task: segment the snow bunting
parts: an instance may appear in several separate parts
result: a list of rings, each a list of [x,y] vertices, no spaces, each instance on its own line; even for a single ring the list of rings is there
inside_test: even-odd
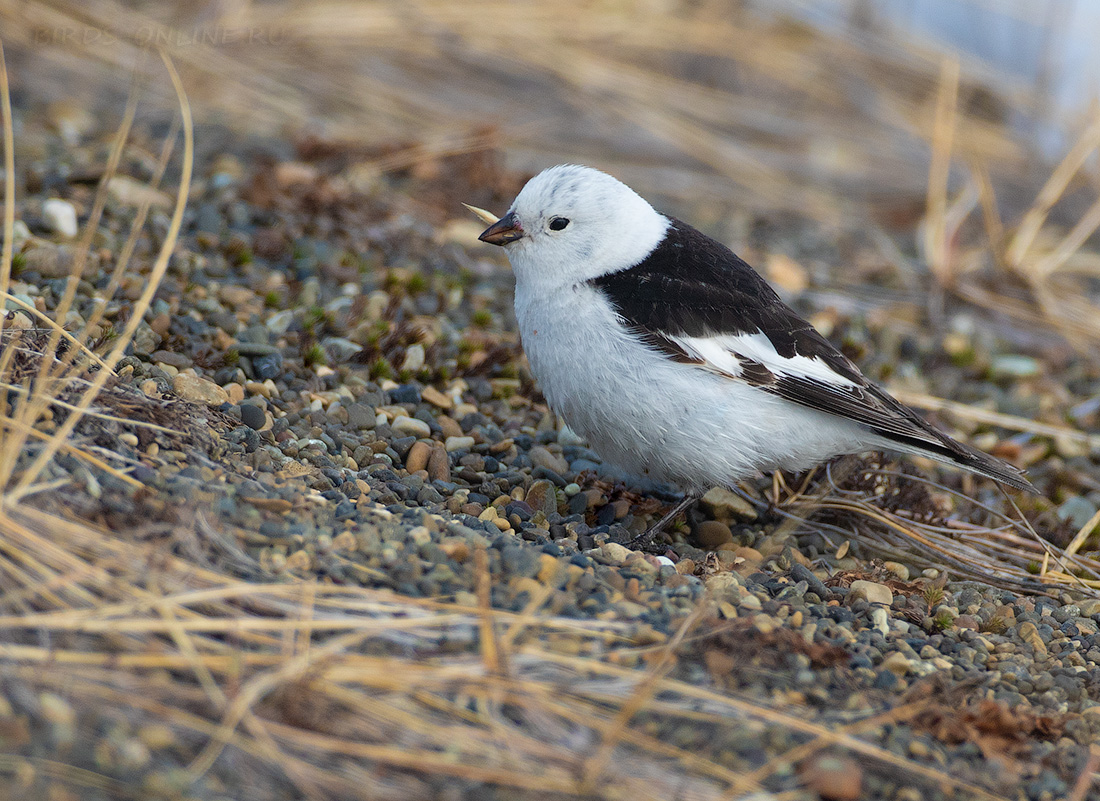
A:
[[[728,248],[681,221],[656,212],[647,201],[613,177],[585,166],[565,165],[548,168],[527,182],[506,215],[481,233],[480,240],[505,247],[516,277],[515,307],[525,354],[550,406],[606,460],[630,472],[679,485],[686,493],[681,509],[712,486],[729,486],[762,470],[802,470],[838,455],[882,448],[922,455],[1024,490],[1033,489],[1017,468],[951,439],[865,378],[856,366],[779,298],[763,278]]]

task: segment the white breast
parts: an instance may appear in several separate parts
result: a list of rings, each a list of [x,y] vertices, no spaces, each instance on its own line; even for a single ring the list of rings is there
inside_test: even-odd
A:
[[[839,453],[858,451],[874,443],[874,438],[854,423],[791,403],[745,383],[664,358],[624,329],[607,300],[587,283],[553,292],[537,291],[522,281],[518,284],[515,305],[524,347],[533,372],[552,408],[606,460],[629,471],[678,484],[686,489],[705,489],[717,484],[734,482],[761,469],[803,469]]]

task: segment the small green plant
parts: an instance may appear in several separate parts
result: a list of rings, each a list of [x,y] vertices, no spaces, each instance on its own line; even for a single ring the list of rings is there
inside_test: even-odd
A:
[[[307,366],[322,365],[327,364],[327,356],[322,346],[318,343],[314,343],[307,348],[303,355],[304,362]]]
[[[25,254],[21,252],[13,253],[11,267],[13,277],[17,277],[23,269],[25,269],[27,262]]]
[[[933,623],[936,628],[941,631],[949,629],[954,625],[955,617],[952,613],[946,610],[941,610],[933,619]]]
[[[305,313],[303,321],[303,326],[306,331],[315,334],[317,329],[324,326],[330,322],[327,314],[323,308],[319,306],[313,306]]]
[[[268,308],[278,308],[281,304],[281,294],[276,290],[269,290],[264,297],[264,305]]]
[[[492,322],[492,315],[490,311],[486,309],[480,309],[475,311],[471,317],[471,323],[475,326],[481,328],[487,328]]]
[[[991,618],[981,627],[983,631],[995,634],[1003,634],[1008,628],[1008,621],[1003,617],[998,615]]]
[[[972,346],[966,346],[950,353],[950,360],[953,366],[960,368],[965,368],[974,365],[977,359],[977,352]]]
[[[1041,566],[1039,562],[1035,561],[1030,561],[1026,566],[1027,572],[1034,575],[1038,575],[1041,571]]]
[[[929,608],[933,608],[943,600],[944,596],[944,592],[942,588],[933,585],[929,585],[923,589],[923,596]]]
[[[386,291],[392,294],[403,287],[403,283],[400,276],[397,271],[391,269],[387,271],[382,283],[382,288]]]
[[[370,376],[372,380],[393,378],[393,368],[385,357],[380,357],[370,364]]]
[[[419,272],[412,272],[408,278],[405,285],[406,291],[410,294],[417,294],[424,291],[428,288],[428,282],[425,276]]]

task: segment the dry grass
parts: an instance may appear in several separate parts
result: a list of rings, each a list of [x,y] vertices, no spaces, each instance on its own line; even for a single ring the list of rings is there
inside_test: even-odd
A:
[[[489,784],[542,797],[734,799],[825,747],[847,751],[888,772],[976,798],[995,797],[931,767],[899,758],[860,736],[914,715],[924,706],[910,704],[847,726],[826,723],[672,678],[686,639],[712,623],[704,605],[670,637],[624,624],[559,619],[544,611],[551,589],[518,614],[489,608],[487,570],[482,569],[477,608],[406,598],[383,591],[315,584],[247,582],[87,523],[45,514],[26,501],[56,486],[47,467],[62,449],[127,481],[126,473],[65,442],[82,415],[104,413],[93,406],[164,275],[186,204],[193,161],[193,123],[177,62],[204,108],[242,115],[244,125],[272,125],[324,113],[336,137],[416,138],[418,146],[401,151],[401,166],[485,144],[469,130],[481,122],[440,101],[440,82],[457,61],[469,65],[475,94],[509,78],[565,88],[564,99],[516,94],[498,140],[508,146],[638,170],[642,142],[660,141],[679,166],[661,173],[667,194],[719,193],[716,174],[745,190],[751,203],[834,219],[857,200],[836,201],[841,174],[865,186],[911,181],[915,160],[899,145],[920,136],[932,143],[925,253],[938,281],[968,299],[1057,326],[1074,344],[1095,343],[1100,318],[1076,282],[1100,269],[1080,248],[1100,221],[1095,203],[1069,232],[1053,236],[1050,214],[1100,143],[1097,125],[1090,126],[1019,222],[1003,219],[992,190],[997,174],[1023,168],[1024,151],[1000,125],[962,113],[960,66],[914,50],[877,55],[852,39],[823,37],[793,25],[760,30],[690,12],[659,26],[638,25],[612,7],[589,8],[582,25],[548,5],[426,2],[408,5],[241,4],[223,24],[295,31],[285,46],[263,50],[189,43],[144,63],[126,36],[158,21],[113,2],[0,4],[5,35],[26,42],[35,30],[77,25],[122,34],[118,47],[75,46],[53,58],[129,71],[135,64],[159,100],[155,71],[165,69],[179,106],[179,126],[166,137],[152,186],[160,184],[181,131],[184,144],[172,223],[127,327],[104,353],[88,350],[86,329],[74,335],[40,314],[49,334],[32,371],[13,375],[26,335],[1,328],[0,379],[11,392],[0,393],[0,535],[0,651],[7,679],[80,709],[108,710],[139,727],[163,723],[186,770],[162,779],[182,788],[210,773],[302,798],[417,799],[453,780]],[[824,511],[871,523],[859,533],[882,552],[949,566],[953,574],[1034,591],[1033,563],[1040,562],[1045,583],[1100,588],[1100,562],[1079,553],[1085,530],[1063,552],[1007,516],[993,527],[940,529],[883,509],[872,498],[834,490],[808,499],[795,489],[775,501],[796,518]],[[800,744],[749,772],[713,754],[676,748],[664,734],[681,724],[720,734],[732,725],[793,733]],[[50,776],[75,793],[87,787],[122,797],[144,797],[145,790],[56,761],[4,758],[0,770],[18,787]],[[546,122],[548,102],[605,114],[614,130],[631,129],[623,152],[614,157]],[[14,207],[14,148],[7,74],[0,56],[0,92],[4,121],[5,194],[0,296],[8,299]],[[752,86],[708,85],[673,67],[686,57],[749,71]],[[85,253],[138,102],[132,91],[79,252]],[[388,59],[401,77],[387,83],[341,63],[334,45]],[[1029,295],[1007,300],[975,278],[986,259],[1020,277]],[[847,77],[875,91],[874,111],[853,110],[837,88]],[[1046,436],[1095,437],[1029,421],[986,417],[981,421]],[[148,206],[141,207],[105,297],[116,289],[146,218]],[[64,423],[43,436],[40,425],[61,402],[62,388],[80,393]],[[959,248],[958,234],[969,214],[980,212],[988,240]],[[970,165],[962,190],[951,193],[952,164]],[[377,157],[367,168],[393,168],[394,157]],[[761,100],[760,85],[778,89],[775,102]],[[1032,313],[1025,297],[1036,297],[1046,318]],[[75,297],[75,276],[62,309]]]

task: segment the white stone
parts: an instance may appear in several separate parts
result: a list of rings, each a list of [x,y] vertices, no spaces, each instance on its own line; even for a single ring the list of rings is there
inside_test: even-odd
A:
[[[885,636],[889,631],[889,620],[885,607],[877,606],[871,610],[871,616],[874,627]]]
[[[69,201],[57,198],[49,198],[43,204],[42,209],[43,221],[49,229],[67,238],[74,238],[79,232],[76,209]]]
[[[423,345],[415,344],[408,347],[400,369],[403,371],[417,372],[424,366],[425,360],[425,351]]]
[[[875,604],[880,604],[888,606],[892,603],[892,591],[885,585],[874,582],[863,580],[852,581],[850,588],[850,592],[860,594],[870,603]]]
[[[419,438],[429,437],[431,433],[430,426],[424,421],[406,416],[397,416],[390,425],[394,432],[399,433],[405,436],[415,436]]]
[[[475,441],[473,437],[469,436],[451,436],[446,438],[445,443],[445,447],[448,452],[460,450],[469,450],[474,447]]]

